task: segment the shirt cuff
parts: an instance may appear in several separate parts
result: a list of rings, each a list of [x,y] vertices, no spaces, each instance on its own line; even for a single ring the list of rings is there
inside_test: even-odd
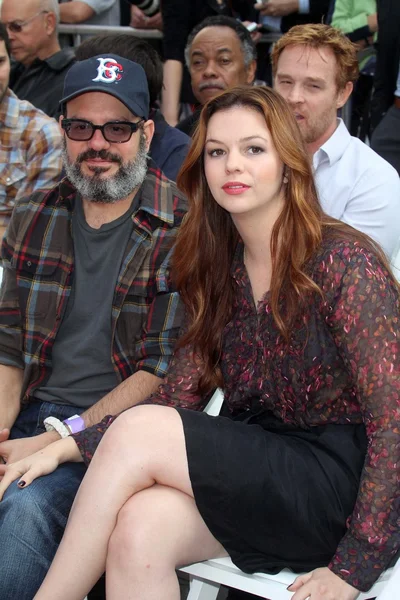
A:
[[[75,434],[71,435],[78,447],[78,449],[82,456],[84,464],[88,467],[99,444],[107,430],[112,423],[116,418],[116,416],[107,415],[100,423]]]
[[[299,4],[298,14],[308,14],[310,11],[310,0],[298,0]]]
[[[329,569],[349,584],[361,591],[366,592],[369,590],[379,577],[388,567],[397,550],[390,549],[384,546],[375,548],[370,544],[355,538],[348,533],[341,541],[335,555],[329,565]]]

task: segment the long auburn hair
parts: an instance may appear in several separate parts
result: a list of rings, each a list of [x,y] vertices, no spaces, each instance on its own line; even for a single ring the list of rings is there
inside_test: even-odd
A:
[[[200,393],[206,393],[223,382],[218,364],[222,346],[223,329],[231,318],[235,292],[231,272],[231,266],[239,235],[229,213],[217,204],[210,192],[204,171],[204,151],[209,120],[215,113],[237,107],[244,107],[259,112],[264,118],[277,152],[285,166],[288,178],[285,188],[285,202],[281,213],[274,225],[271,237],[272,272],[270,290],[270,301],[272,313],[280,334],[288,341],[290,333],[290,327],[310,292],[322,293],[318,286],[305,272],[304,266],[321,244],[324,226],[331,226],[351,239],[360,239],[379,254],[387,267],[387,262],[381,250],[366,236],[324,214],[319,203],[309,158],[295,119],[285,100],[275,91],[267,87],[240,86],[222,93],[209,101],[203,108],[190,150],[178,176],[177,185],[188,197],[189,210],[180,228],[172,260],[172,273],[186,308],[187,328],[179,342],[179,346],[191,345],[201,367],[201,374],[198,389]],[[280,300],[282,293],[286,299],[283,312]]]

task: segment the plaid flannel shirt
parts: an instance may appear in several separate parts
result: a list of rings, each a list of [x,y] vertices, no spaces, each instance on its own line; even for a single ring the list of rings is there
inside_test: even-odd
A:
[[[73,280],[74,260],[71,220],[77,193],[68,180],[64,180],[48,193],[37,192],[17,203],[2,244],[3,278],[0,294],[0,364],[19,366],[25,370],[21,396],[23,403],[31,400],[36,388],[44,384],[51,372],[52,349],[70,294]],[[186,201],[177,189],[156,167],[151,166],[139,193],[138,209],[132,214],[133,230],[125,251],[115,289],[112,308],[112,330],[111,357],[119,383],[138,370],[144,370],[162,378],[166,373],[179,331],[181,316],[181,306],[178,293],[172,288],[169,275],[169,263],[176,234],[186,210]]]
[[[14,204],[18,199],[40,189],[49,189],[59,181],[62,168],[62,136],[57,122],[43,113],[28,102],[19,100],[9,88],[0,104],[0,227],[8,224]]]

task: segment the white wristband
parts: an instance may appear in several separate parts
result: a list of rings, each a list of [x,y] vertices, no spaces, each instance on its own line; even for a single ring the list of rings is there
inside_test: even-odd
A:
[[[70,431],[65,424],[58,419],[54,417],[48,417],[43,421],[44,425],[47,432],[55,430],[61,437],[63,439],[69,436],[71,432]]]

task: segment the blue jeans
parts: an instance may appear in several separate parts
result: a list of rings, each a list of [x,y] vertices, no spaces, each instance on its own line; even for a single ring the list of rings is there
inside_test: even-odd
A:
[[[65,463],[51,474],[37,479],[25,489],[18,489],[16,482],[9,487],[0,506],[0,599],[5,600],[32,600],[48,570],[62,536],[75,495],[85,473],[85,466],[80,463]],[[83,411],[72,406],[62,406],[45,402],[37,402],[29,405],[21,411],[11,431],[11,439],[29,437],[44,432],[43,421],[47,416],[53,416],[61,420]]]

